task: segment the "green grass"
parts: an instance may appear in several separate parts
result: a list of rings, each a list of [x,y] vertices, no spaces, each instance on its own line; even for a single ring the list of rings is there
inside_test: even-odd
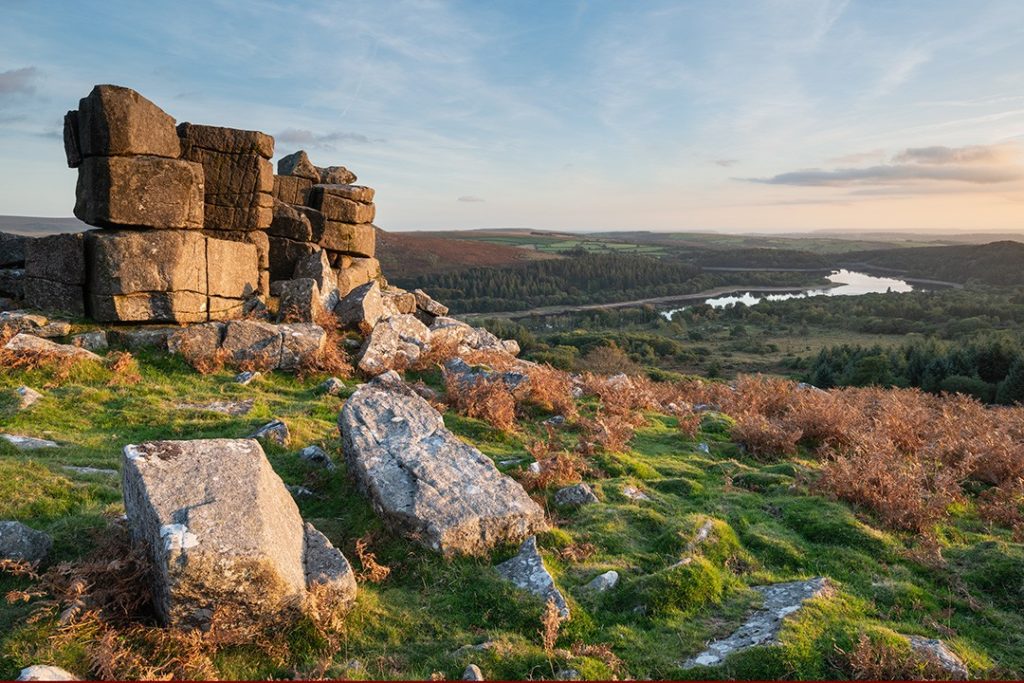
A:
[[[803,459],[765,465],[745,458],[728,438],[729,420],[710,415],[694,441],[680,437],[671,418],[652,415],[625,452],[594,457],[604,476],[589,479],[602,503],[570,511],[551,511],[558,524],[538,539],[545,561],[573,608],[552,660],[544,654],[538,633],[543,605],[502,582],[491,567],[515,551],[501,547],[489,558],[445,559],[388,532],[346,475],[335,422],[344,398],[317,395],[314,389],[323,378],[270,374],[243,388],[225,371],[201,377],[178,360],[155,354],[139,357],[143,381],[131,387],[110,387],[108,370],[81,369],[60,385],[44,388],[51,378],[46,372],[0,372],[0,393],[25,383],[45,392],[45,398],[28,411],[0,413],[2,431],[55,439],[62,448],[25,454],[0,443],[0,519],[16,519],[55,535],[54,561],[74,560],[92,549],[96,532],[122,511],[117,477],[75,475],[62,465],[119,468],[122,446],[146,440],[244,436],[273,417],[284,419],[293,434],[290,446],[267,448],[270,461],[286,483],[307,486],[316,496],[298,499],[299,510],[354,561],[354,539],[372,534],[371,549],[393,572],[382,584],[363,583],[329,675],[359,678],[425,678],[436,672],[457,678],[468,663],[478,664],[488,678],[550,678],[558,668],[571,667],[589,678],[844,678],[850,675],[838,651],[850,649],[862,632],[883,640],[899,633],[941,637],[972,667],[972,676],[1024,676],[1024,547],[1002,532],[981,528],[970,509],[958,510],[938,533],[949,561],[943,568],[921,564],[906,554],[920,539],[883,530],[870,516],[810,491],[817,463]],[[822,575],[832,579],[836,593],[814,601],[785,625],[779,645],[749,651],[714,669],[681,670],[680,663],[702,649],[707,640],[729,634],[759,602],[752,586]],[[54,622],[26,623],[32,605],[0,604],[0,678],[13,678],[24,665],[45,660],[86,673],[83,641],[53,645]],[[281,677],[310,670],[324,644],[302,623],[287,634],[292,658],[282,665],[251,646],[220,652],[215,662],[222,678]],[[540,434],[539,419],[515,436],[503,435],[479,421],[447,414],[446,424],[495,460],[523,459],[522,468],[530,461],[523,444]],[[242,418],[175,408],[176,403],[254,397],[253,411]],[[340,466],[333,474],[304,464],[296,452],[310,442],[323,445]],[[620,584],[607,594],[589,595],[581,587],[610,568],[620,572]],[[575,657],[566,650],[576,644],[608,646],[622,664],[615,670],[593,653]],[[674,568],[701,527],[710,520],[713,530],[690,564]],[[562,558],[560,549],[590,543],[596,552],[579,563]],[[652,500],[635,502],[621,494],[625,484],[642,489]],[[25,581],[4,576],[0,590],[25,587]],[[487,651],[458,650],[486,640],[497,644]]]

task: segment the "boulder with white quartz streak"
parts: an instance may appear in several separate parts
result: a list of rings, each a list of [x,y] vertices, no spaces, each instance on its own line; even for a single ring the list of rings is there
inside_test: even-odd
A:
[[[299,614],[313,587],[324,592],[338,607],[350,605],[355,593],[355,583],[346,559],[317,531],[304,523],[288,490],[273,469],[257,441],[245,439],[210,439],[190,441],[164,441],[125,446],[122,471],[126,516],[133,539],[147,546],[153,563],[152,589],[156,611],[163,623],[180,627],[205,627],[216,610],[225,610],[235,618],[256,622]]]

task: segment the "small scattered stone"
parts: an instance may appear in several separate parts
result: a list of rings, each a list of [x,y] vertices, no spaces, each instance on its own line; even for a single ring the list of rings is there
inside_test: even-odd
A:
[[[564,597],[555,585],[553,579],[544,565],[543,560],[538,550],[535,536],[531,536],[523,542],[516,556],[496,566],[496,571],[504,578],[518,587],[539,597],[544,601],[553,601],[559,612],[563,620],[570,618],[570,611]]]
[[[561,680],[572,681],[581,680],[580,672],[574,669],[561,669],[555,673],[555,680]]]
[[[481,681],[485,680],[479,667],[474,664],[470,664],[465,669],[462,676],[462,680],[469,681]]]
[[[318,393],[335,396],[339,395],[345,387],[344,383],[337,377],[330,377],[320,384],[317,389]]]
[[[540,474],[541,470],[540,462],[534,462],[530,463],[528,467],[528,471],[535,474]]]
[[[42,561],[48,554],[52,546],[52,539],[48,534],[31,528],[17,521],[0,521],[0,559],[23,561],[34,563]]]
[[[35,450],[47,448],[56,448],[60,446],[56,442],[49,440],[12,434],[0,433],[0,438],[9,443],[19,450]]]
[[[330,471],[336,470],[336,466],[326,451],[318,445],[313,445],[303,448],[299,453],[300,458],[311,464],[323,467]]]
[[[706,454],[710,454],[710,446],[706,442],[702,442],[698,444],[698,450],[702,453]]]
[[[458,657],[471,652],[482,652],[491,650],[497,647],[497,641],[489,640],[482,643],[470,645],[464,645],[452,652],[452,657]]]
[[[16,681],[78,681],[82,679],[69,672],[59,667],[48,665],[32,665],[21,670],[20,674]]]
[[[74,335],[71,339],[72,345],[94,352],[98,352],[107,350],[109,345],[106,331],[98,330]]]
[[[598,498],[593,492],[589,484],[582,483],[560,489],[555,493],[554,500],[555,504],[559,507],[577,507],[592,503],[598,502]]]
[[[629,499],[637,501],[647,501],[651,500],[647,494],[634,486],[630,485],[625,485],[622,489],[622,494]]]
[[[23,410],[28,408],[42,398],[42,394],[26,386],[20,386],[15,391],[19,397],[19,409]]]
[[[524,460],[520,458],[518,459],[509,459],[497,461],[499,466],[505,467],[522,463]]]
[[[567,419],[562,415],[555,415],[543,421],[543,424],[547,426],[553,426],[555,427],[564,425]]]
[[[254,380],[262,376],[262,373],[258,371],[245,371],[235,375],[234,382],[244,386],[249,385]]]
[[[597,592],[604,592],[615,587],[619,580],[619,575],[615,570],[611,570],[596,577],[585,586],[583,590]]]
[[[313,497],[315,496],[314,492],[306,487],[299,485],[288,485],[287,488],[292,495],[297,498],[302,498]]]
[[[950,674],[956,680],[967,680],[969,672],[965,664],[942,640],[925,638],[920,636],[913,635],[908,637],[913,652],[920,658],[937,665]]]
[[[290,434],[287,426],[282,420],[274,420],[261,427],[248,437],[260,440],[266,439],[283,446],[288,444]]]

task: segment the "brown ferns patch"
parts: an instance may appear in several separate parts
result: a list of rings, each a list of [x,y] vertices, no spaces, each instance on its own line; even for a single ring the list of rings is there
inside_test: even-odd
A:
[[[801,430],[778,420],[771,419],[757,412],[744,412],[735,416],[736,423],[732,430],[732,439],[742,446],[753,458],[763,461],[770,461],[795,454],[802,434]]]
[[[504,433],[513,433],[516,427],[516,401],[501,377],[477,377],[470,381],[463,381],[457,374],[444,370],[443,373],[448,401],[456,411],[468,417],[482,419],[496,429]]]

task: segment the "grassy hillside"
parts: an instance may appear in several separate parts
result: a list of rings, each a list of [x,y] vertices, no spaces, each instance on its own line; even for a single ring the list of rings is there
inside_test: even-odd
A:
[[[556,401],[569,418],[567,427],[550,435],[541,423],[553,410],[541,400],[519,406],[513,424],[502,424],[493,411],[445,414],[446,425],[491,457],[522,482],[546,507],[554,527],[538,539],[543,557],[574,610],[551,650],[542,646],[542,605],[505,585],[491,567],[515,551],[509,547],[488,558],[446,560],[387,531],[346,475],[335,420],[345,397],[317,396],[318,377],[265,376],[248,386],[237,385],[228,370],[201,376],[176,358],[146,353],[116,370],[85,364],[68,368],[0,369],[0,390],[5,394],[0,430],[57,440],[61,448],[25,454],[0,441],[0,518],[20,520],[55,536],[55,561],[76,562],[110,541],[110,524],[123,511],[117,476],[69,472],[64,465],[119,468],[122,445],[151,439],[243,436],[272,417],[284,419],[293,434],[289,448],[267,447],[271,462],[285,482],[313,492],[297,499],[301,512],[346,553],[361,576],[359,601],[339,631],[304,622],[288,631],[255,635],[241,643],[222,634],[173,641],[141,627],[103,630],[90,620],[60,624],[61,604],[33,619],[43,598],[0,605],[0,678],[15,677],[20,666],[45,661],[91,675],[253,678],[327,675],[357,678],[457,678],[468,663],[478,664],[488,678],[551,678],[562,669],[575,669],[585,678],[839,678],[921,674],[895,633],[941,637],[967,662],[973,676],[1020,677],[1024,672],[1024,547],[1007,526],[982,515],[982,485],[967,481],[962,492],[906,527],[869,496],[855,502],[826,458],[807,439],[774,449],[754,419],[803,400],[793,385],[745,384],[737,391],[639,383],[635,391],[614,391],[595,378],[579,402]],[[811,603],[784,627],[779,645],[750,651],[715,669],[682,670],[679,663],[737,627],[759,599],[750,586],[811,577],[829,576],[836,591]],[[644,396],[676,392],[693,400],[713,400],[740,422],[718,413],[667,415]],[[556,510],[551,501],[555,489],[582,478],[591,484],[602,502],[574,511]],[[252,411],[239,418],[177,405],[252,398]],[[295,453],[311,443],[322,444],[340,466],[332,473],[304,464]],[[610,568],[623,575],[619,586],[604,595],[587,594],[581,586]],[[15,412],[10,391],[21,384],[42,390],[46,397],[27,411]],[[99,575],[113,581],[126,570],[107,553]],[[929,485],[908,473],[901,495],[935,499],[912,487]],[[28,589],[32,581],[8,575],[0,580],[3,592]],[[433,370],[419,377],[443,392],[444,380]],[[821,424],[846,430],[833,410]],[[536,457],[544,464],[539,477],[524,470]],[[712,532],[706,542],[695,543],[699,529],[710,523]],[[635,500],[624,494],[627,486],[643,491],[648,500]],[[684,555],[696,556],[689,565],[671,568]],[[378,564],[391,570],[381,579]]]

